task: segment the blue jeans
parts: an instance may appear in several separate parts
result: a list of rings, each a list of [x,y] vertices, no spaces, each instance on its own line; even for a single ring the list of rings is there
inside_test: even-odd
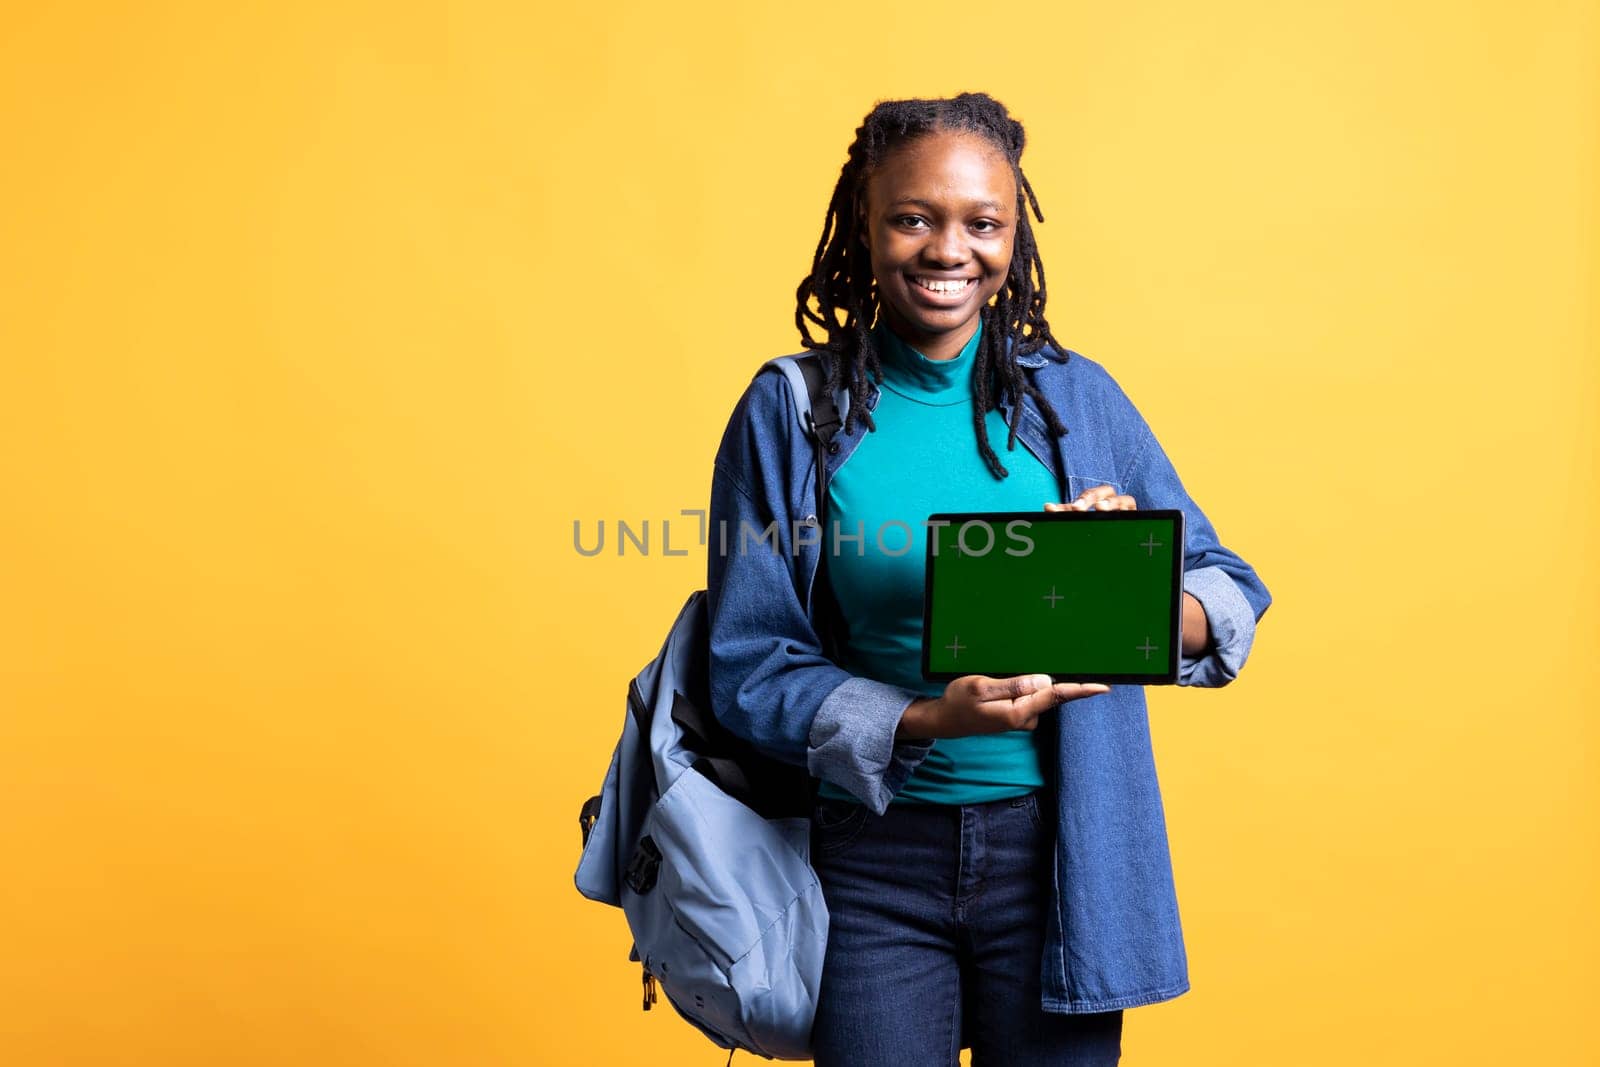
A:
[[[1112,1067],[1120,1061],[1122,1011],[1071,1015],[1042,1011],[1040,973],[1051,884],[1053,834],[1035,793],[1021,797],[965,806],[892,804],[882,817],[853,802],[818,798],[812,813],[812,858],[830,912],[830,926],[813,1040],[816,1067],[955,1067],[961,1047],[972,1047],[972,1067]]]

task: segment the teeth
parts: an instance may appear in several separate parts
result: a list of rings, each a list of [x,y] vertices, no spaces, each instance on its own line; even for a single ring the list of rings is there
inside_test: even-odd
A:
[[[933,292],[946,293],[961,292],[971,283],[971,279],[954,280],[950,281],[940,280],[932,280],[916,278],[916,284]]]

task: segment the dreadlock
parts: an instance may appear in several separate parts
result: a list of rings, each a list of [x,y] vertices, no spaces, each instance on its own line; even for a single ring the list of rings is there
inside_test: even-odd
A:
[[[971,132],[982,136],[1006,156],[1018,186],[1018,223],[1007,280],[991,304],[981,308],[983,332],[973,372],[974,423],[981,456],[997,478],[1009,475],[989,444],[984,422],[996,389],[1012,406],[1006,449],[1014,449],[1022,395],[1033,396],[1053,436],[1064,436],[1068,431],[1041,392],[1029,382],[1015,357],[1048,348],[1047,356],[1064,363],[1069,357],[1051,333],[1044,314],[1046,296],[1044,271],[1023,199],[1040,222],[1044,221],[1036,198],[1019,165],[1026,134],[1001,103],[983,93],[963,93],[951,99],[915,99],[878,102],[858,128],[833,193],[811,270],[798,286],[796,324],[806,349],[823,353],[828,391],[838,390],[847,374],[851,397],[866,397],[868,376],[881,383],[881,363],[870,333],[878,311],[878,295],[865,245],[861,242],[857,206],[876,167],[898,148],[935,131]],[[876,425],[864,405],[851,402],[843,431],[851,434],[858,416],[871,431]],[[824,329],[826,340],[812,338],[808,321]]]

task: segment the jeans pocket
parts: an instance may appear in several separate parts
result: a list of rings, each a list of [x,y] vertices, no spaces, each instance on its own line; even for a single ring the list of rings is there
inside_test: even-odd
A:
[[[1024,805],[1032,826],[1037,829],[1041,824],[1042,819],[1039,806],[1038,792],[1027,794]]]
[[[816,846],[822,853],[834,853],[842,850],[852,843],[866,823],[869,812],[864,805],[843,801],[820,799],[814,804],[812,817]]]

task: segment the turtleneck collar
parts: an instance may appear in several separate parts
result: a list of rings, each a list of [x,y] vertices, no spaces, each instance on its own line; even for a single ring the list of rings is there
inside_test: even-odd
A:
[[[873,338],[880,357],[884,387],[917,402],[941,406],[960,403],[972,400],[971,379],[983,328],[981,317],[977,328],[958,354],[951,359],[937,360],[926,357],[895,334],[881,317],[873,329]]]

